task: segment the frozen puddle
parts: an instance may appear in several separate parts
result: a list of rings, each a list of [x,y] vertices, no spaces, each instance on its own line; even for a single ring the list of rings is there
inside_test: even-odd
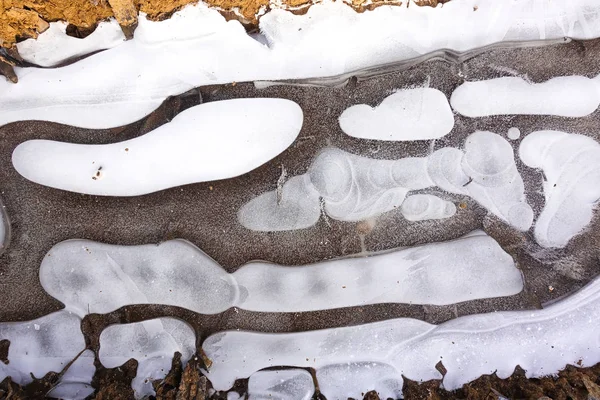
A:
[[[221,332],[208,337],[202,347],[213,363],[207,375],[217,390],[228,390],[237,378],[245,378],[262,369],[275,366],[315,367],[318,377],[334,365],[344,372],[327,372],[330,381],[320,389],[327,398],[346,398],[346,390],[360,387],[363,391],[373,386],[373,374],[368,373],[368,364],[377,363],[379,384],[388,391],[398,390],[403,376],[417,381],[443,378],[434,366],[441,361],[447,370],[443,383],[446,390],[453,390],[482,375],[496,373],[501,378],[509,377],[517,364],[527,371],[527,377],[538,377],[556,373],[567,364],[590,366],[600,361],[600,350],[597,345],[597,322],[600,317],[600,280],[598,278],[578,292],[541,310],[506,312],[464,316],[439,325],[432,325],[418,320],[405,318],[355,326],[297,333],[275,334],[234,331]]]
[[[99,357],[102,364],[108,368],[115,368],[120,366],[132,358],[138,361],[137,373],[131,384],[137,399],[156,394],[151,384],[153,380],[164,379],[171,369],[172,361],[175,351],[182,354],[181,360],[184,366],[196,351],[195,334],[192,328],[185,322],[172,318],[160,318],[137,323],[112,325],[103,330],[100,336],[100,344]]]
[[[142,136],[119,143],[100,145],[73,144],[44,140],[33,140],[22,143],[14,150],[12,159],[15,169],[27,179],[46,186],[80,193],[113,196],[132,196],[146,194],[175,186],[234,177],[250,171],[269,161],[289,147],[299,134],[303,121],[303,113],[299,106],[289,99],[237,99],[205,103],[186,110],[179,114],[170,122]]]
[[[592,79],[581,76],[555,77],[545,82],[539,83],[531,83],[519,77],[504,77],[495,79],[464,83],[455,90],[451,97],[451,104],[455,111],[469,117],[482,117],[494,115],[508,115],[512,114],[525,115],[549,115],[569,117],[583,117],[594,112],[600,104],[600,76]]]
[[[412,89],[400,90],[387,97],[376,108],[365,104],[355,105],[345,110],[339,118],[340,127],[346,134],[357,138],[394,141],[406,141],[436,139],[449,134],[454,125],[454,117],[445,94],[434,88],[416,88]]]
[[[565,247],[571,238],[578,234],[591,222],[597,202],[600,197],[600,145],[593,139],[586,136],[556,131],[539,131],[527,135],[521,143],[519,150],[520,157],[527,166],[542,170],[544,178],[543,187],[545,199],[545,205],[535,225],[535,237],[537,242],[544,247]]]
[[[80,328],[81,318],[76,314],[66,310],[62,310],[31,321],[21,322],[6,322],[0,323],[0,340],[9,340],[8,364],[0,363],[0,382],[9,375],[14,382],[24,385],[33,381],[32,374],[37,378],[41,378],[51,371],[59,373],[80,353],[86,348],[85,340]],[[90,393],[90,385],[95,369],[91,352],[85,352],[70,367],[65,374],[60,389],[61,393],[73,395],[77,393],[87,394],[78,398],[83,398]]]
[[[442,49],[462,52],[505,41],[561,40],[565,37],[588,39],[600,36],[600,6],[596,0],[573,0],[567,3],[532,0],[509,2],[470,0],[455,0],[439,7],[379,7],[375,10],[358,13],[342,2],[329,2],[313,5],[305,15],[294,15],[288,11],[275,9],[261,17],[259,27],[266,40],[266,45],[251,38],[238,21],[226,21],[219,11],[202,4],[188,6],[177,12],[174,18],[159,22],[150,21],[141,15],[134,39],[70,65],[56,69],[18,68],[19,86],[0,80],[0,125],[19,120],[43,120],[94,128],[110,128],[137,121],[157,108],[167,97],[180,94],[199,86],[235,82],[325,77],[354,73],[362,69],[412,59]],[[65,54],[47,61],[53,63],[72,54]],[[62,42],[66,39],[59,35],[53,40]],[[169,54],[169,57],[156,57],[156,54]]]
[[[475,299],[514,295],[520,292],[523,286],[521,275],[510,256],[490,237],[481,231],[476,231],[460,239],[374,254],[369,257],[343,258],[309,265],[292,267],[252,261],[230,274],[200,250],[187,241],[173,240],[158,245],[124,246],[109,245],[85,240],[71,240],[55,245],[43,260],[40,271],[41,284],[49,294],[81,313],[107,313],[129,304],[162,304],[183,307],[202,314],[216,314],[235,306],[247,310],[265,312],[299,312],[383,303],[452,304]]]
[[[306,370],[298,369],[287,369],[283,370],[261,371],[255,373],[250,376],[248,384],[248,400],[308,400],[312,399],[315,389],[313,378]]]
[[[278,190],[264,193],[245,204],[238,213],[238,220],[246,228],[258,231],[280,231],[307,228],[317,223],[319,216],[319,197],[324,201],[324,210],[328,216],[337,220],[354,222],[370,219],[400,207],[405,218],[411,221],[448,218],[456,212],[454,205],[447,201],[434,196],[417,195],[404,202],[410,191],[436,186],[450,193],[468,195],[494,214],[518,230],[527,231],[533,222],[533,211],[526,201],[524,183],[516,167],[513,150],[507,140],[492,132],[477,131],[467,138],[463,150],[450,147],[439,149],[427,157],[416,157],[393,160],[378,160],[356,155],[331,147],[323,149],[314,160],[307,174],[292,178],[281,189],[281,201],[277,201]]]
[[[17,44],[18,51],[22,58],[31,63],[44,67],[51,67],[72,59],[117,46],[125,41],[125,37],[119,25],[116,20],[112,19],[110,21],[100,22],[96,28],[91,34],[84,38],[77,38],[67,35],[66,30],[68,25],[65,21],[51,22],[49,28],[35,39],[28,39]]]

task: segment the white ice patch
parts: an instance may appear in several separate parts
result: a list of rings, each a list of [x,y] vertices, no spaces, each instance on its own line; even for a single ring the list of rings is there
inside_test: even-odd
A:
[[[531,83],[519,77],[505,77],[474,82],[467,82],[458,87],[451,96],[451,104],[455,111],[469,117],[481,117],[495,115],[549,115],[569,117],[582,117],[593,113],[600,104],[600,82],[598,78],[592,79],[581,76],[555,77],[545,82],[539,83]]]
[[[138,361],[137,373],[131,384],[137,399],[156,394],[151,384],[153,380],[163,379],[171,369],[172,361],[175,351],[182,354],[181,360],[184,365],[195,352],[195,334],[192,328],[184,322],[173,318],[160,318],[137,323],[112,325],[103,330],[100,336],[100,344],[99,357],[102,364],[108,368],[114,368],[120,366],[132,358]]]
[[[403,383],[394,367],[383,363],[373,362],[351,362],[349,363],[328,365],[328,366],[318,369],[316,375],[321,393],[328,399],[349,399],[347,398],[359,399],[364,398],[364,394],[369,391],[373,390],[377,391],[380,399],[403,399],[402,392]]]
[[[512,147],[504,138],[492,132],[478,131],[469,136],[465,141],[464,152],[453,148],[443,148],[430,155],[428,169],[430,177],[436,185],[450,193],[467,194],[491,212],[519,230],[524,231],[529,229],[533,221],[533,211],[526,201],[523,181],[516,167]]]
[[[303,122],[303,112],[297,104],[289,100],[264,98],[260,99],[237,99],[205,103],[186,110],[176,116],[173,120],[142,136],[122,142],[104,145],[83,145],[44,140],[33,140],[22,143],[14,150],[12,159],[15,169],[27,179],[47,186],[80,193],[113,196],[132,196],[145,194],[180,185],[229,178],[241,175],[267,162],[285,150],[297,137]]]
[[[94,353],[90,350],[86,350],[69,368],[62,377],[60,381],[46,396],[66,400],[82,400],[86,398],[95,391],[91,384],[91,382],[96,370],[94,363]]]
[[[244,227],[256,231],[279,231],[303,229],[310,227],[317,223],[321,214],[319,194],[311,183],[308,175],[304,174],[289,179],[280,189],[263,193],[242,206],[238,212],[238,220]]]
[[[543,187],[545,199],[545,205],[536,222],[534,234],[537,242],[544,247],[565,247],[571,238],[578,234],[591,222],[596,204],[600,196],[600,145],[593,139],[586,136],[556,131],[539,131],[527,135],[521,143],[519,151],[520,157],[525,165],[542,170],[544,175]]]
[[[376,253],[371,256],[339,259],[302,266],[291,267],[262,262],[250,262],[230,275],[213,260],[192,244],[182,240],[167,241],[159,245],[127,246],[108,245],[85,240],[71,240],[60,243],[53,247],[43,261],[40,270],[40,279],[43,287],[51,295],[82,315],[89,313],[106,313],[131,304],[162,304],[183,307],[202,314],[216,314],[233,307],[262,312],[298,312],[383,303],[452,304],[475,299],[513,295],[522,291],[522,278],[511,257],[490,237],[479,230],[453,241],[426,244],[413,248]]]
[[[448,135],[454,126],[454,117],[445,94],[434,88],[415,88],[411,89],[400,90],[385,98],[380,105],[373,107],[365,104],[355,105],[346,109],[339,118],[340,127],[348,135],[358,138],[391,141],[406,141],[436,139]]]
[[[416,194],[406,198],[401,207],[401,212],[406,219],[410,221],[419,221],[435,219],[442,219],[452,217],[456,212],[456,206],[451,202],[442,199],[436,196],[428,194]]]
[[[153,111],[169,96],[181,94],[197,86],[233,82],[324,77],[354,73],[361,69],[409,59],[441,49],[465,51],[504,41],[523,41],[564,38],[589,39],[600,36],[600,5],[597,0],[547,1],[534,0],[509,1],[454,0],[441,7],[402,7],[384,6],[359,14],[342,2],[326,2],[311,6],[306,14],[297,16],[285,10],[273,10],[260,18],[260,29],[269,44],[264,45],[250,37],[239,22],[226,20],[215,10],[202,3],[185,7],[171,19],[154,23],[141,16],[133,40],[65,67],[57,69],[18,68],[19,86],[0,80],[0,125],[19,120],[45,120],[93,128],[107,128],[124,125],[138,120]]]
[[[366,367],[360,363],[386,364],[397,371],[395,376],[389,373],[380,375],[402,381],[402,376],[418,381],[443,378],[434,366],[441,360],[447,371],[443,382],[446,390],[453,390],[482,375],[495,373],[501,378],[507,378],[519,364],[530,378],[555,374],[567,364],[593,365],[600,361],[597,322],[600,317],[600,280],[598,278],[580,291],[541,310],[501,312],[461,317],[436,326],[418,320],[405,318],[355,326],[305,332],[277,334],[231,331],[221,332],[208,337],[203,345],[203,350],[213,363],[208,376],[216,390],[229,389],[237,378],[245,378],[259,370],[274,366],[314,367],[318,373],[327,366],[346,363],[359,370],[352,373],[356,387],[369,388],[373,386],[372,374],[360,374]],[[338,374],[341,383],[328,383],[333,387],[339,388],[347,378]]]
[[[125,37],[119,25],[116,20],[112,19],[110,21],[100,22],[96,28],[91,34],[84,38],[77,38],[67,35],[66,30],[68,25],[65,21],[51,22],[49,28],[35,39],[28,39],[17,44],[17,48],[22,58],[31,63],[44,67],[51,67],[71,59],[114,47],[124,42]]]
[[[21,322],[6,322],[0,323],[0,340],[10,340],[8,358],[9,364],[0,363],[0,382],[9,375],[15,383],[27,384],[32,381],[31,373],[37,378],[41,378],[51,371],[59,373],[81,352],[86,348],[85,340],[80,328],[81,318],[76,314],[66,310],[62,310],[31,321]],[[86,351],[67,371],[64,378],[65,383],[89,386],[95,369],[90,367],[93,363],[93,357]]]
[[[248,382],[248,400],[311,400],[315,390],[314,382],[311,375],[306,370],[298,369],[287,369],[283,370],[259,371],[251,375]]]

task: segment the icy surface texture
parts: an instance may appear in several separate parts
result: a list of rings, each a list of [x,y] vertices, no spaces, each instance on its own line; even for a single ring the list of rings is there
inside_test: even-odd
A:
[[[393,379],[402,382],[402,376],[418,381],[443,378],[434,366],[441,360],[447,370],[443,386],[448,390],[453,390],[483,374],[497,373],[500,378],[507,378],[518,364],[525,370],[528,377],[543,376],[556,373],[567,364],[590,366],[600,361],[600,350],[597,345],[597,322],[600,317],[600,278],[577,292],[541,310],[506,312],[464,316],[436,326],[415,319],[397,319],[362,325],[296,333],[272,334],[232,331],[221,332],[208,337],[203,345],[204,352],[213,362],[209,372],[209,378],[217,390],[231,388],[235,379],[248,377],[258,370],[273,366],[314,367],[318,372],[332,365],[349,364],[350,369],[358,368],[365,373],[366,363],[379,363],[378,368],[384,369],[384,364],[396,370],[396,374],[380,373],[386,382],[381,382],[382,387]],[[355,387],[369,388],[373,385],[372,374],[353,372]],[[328,387],[340,388],[348,377],[344,374],[337,374],[342,383],[334,382],[333,372]]]
[[[531,0],[509,1],[456,0],[438,7],[381,7],[359,14],[342,2],[329,2],[313,5],[305,15],[295,15],[285,10],[273,10],[260,18],[260,29],[266,40],[267,46],[251,38],[238,21],[227,22],[216,9],[210,9],[204,4],[190,5],[175,13],[175,18],[159,22],[149,21],[142,16],[134,39],[71,65],[57,69],[18,69],[19,86],[0,80],[0,125],[13,121],[34,119],[51,121],[92,128],[106,128],[124,125],[140,119],[155,109],[169,96],[180,94],[199,86],[231,82],[319,77],[347,74],[361,69],[409,59],[441,49],[465,51],[504,41],[523,41],[565,38],[590,39],[600,36],[600,4],[595,0],[573,0],[568,2]],[[169,54],[169,57],[156,57],[156,54]]]
[[[540,169],[543,173],[543,188],[545,199],[545,205],[536,222],[534,234],[537,242],[544,247],[565,247],[571,238],[578,234],[591,222],[596,204],[600,196],[600,145],[593,139],[586,136],[556,131],[538,131],[527,135],[521,143],[519,150],[520,157],[524,164],[530,167]]]
[[[32,140],[21,144],[14,150],[12,158],[15,169],[29,180],[51,187],[87,194],[118,196],[132,196],[145,194],[180,185],[228,178],[241,175],[267,162],[285,150],[296,138],[302,126],[303,114],[299,106],[290,100],[265,98],[261,99],[236,99],[206,103],[191,108],[180,113],[170,122],[142,136],[119,143],[100,145],[73,144],[44,140]]]
[[[468,117],[481,117],[493,115],[508,115],[512,114],[527,115],[551,115],[569,117],[582,117],[590,114],[596,110],[600,104],[600,77],[592,79],[581,76],[555,77],[545,82],[539,83],[531,83],[520,77],[504,77],[495,79],[464,83],[455,90],[451,97],[451,104],[454,110]]]
[[[81,400],[86,398],[95,391],[91,385],[92,379],[95,373],[96,369],[94,365],[94,353],[90,350],[86,350],[69,368],[62,377],[60,381],[47,395],[48,397],[57,398],[65,400]]]
[[[456,206],[451,202],[442,199],[436,196],[427,194],[416,194],[406,198],[401,207],[401,211],[404,217],[405,218],[410,221],[417,221],[448,218],[452,216],[456,213]]]
[[[28,39],[17,44],[18,52],[24,60],[42,67],[51,67],[74,58],[93,53],[97,51],[111,48],[117,46],[125,41],[125,37],[119,25],[116,20],[112,20],[99,23],[94,32],[84,38],[76,38],[67,35],[66,30],[68,25],[65,21],[51,22],[49,28],[35,39]]]
[[[300,369],[288,369],[284,370],[260,371],[251,375],[248,382],[248,400],[311,400],[314,393],[315,388],[312,376],[306,370]]]
[[[397,91],[384,99],[378,106],[374,107],[364,104],[357,105],[350,107],[343,112],[339,118],[340,127],[347,134],[356,138],[395,141],[406,141],[436,139],[449,134],[454,125],[454,117],[445,94],[434,88],[416,88]]]
[[[436,186],[450,193],[469,195],[489,211],[520,231],[527,231],[533,222],[533,211],[526,202],[524,183],[516,167],[513,150],[507,140],[492,132],[476,131],[465,140],[464,150],[448,147],[437,150],[427,157],[414,157],[391,160],[373,159],[353,154],[331,147],[324,148],[314,160],[307,174],[290,179],[281,189],[281,201],[277,202],[279,190],[265,193],[249,201],[239,210],[238,219],[245,228],[261,231],[279,231],[306,228],[318,222],[319,197],[323,200],[324,210],[328,216],[337,220],[355,222],[370,219],[400,207],[404,216],[411,221],[451,217],[455,212],[454,204],[430,195],[417,195],[404,205],[407,194],[411,191]]]
[[[189,242],[178,240],[168,241],[159,245],[127,246],[108,245],[84,240],[74,240],[63,242],[53,247],[43,261],[40,272],[40,279],[45,290],[51,295],[83,315],[88,312],[106,313],[131,304],[162,304],[182,307],[204,314],[216,314],[234,306],[248,310],[266,312],[299,312],[369,304],[387,303],[451,304],[474,299],[514,295],[522,290],[522,278],[511,257],[490,237],[481,231],[476,231],[464,237],[451,241],[427,244],[413,248],[391,251],[366,257],[337,259],[304,266],[291,267],[259,262],[248,263],[232,274],[227,274],[218,264]]]
[[[528,230],[533,221],[533,211],[526,201],[523,181],[516,167],[513,150],[507,140],[492,132],[478,131],[469,136],[465,142],[464,151],[452,148],[443,148],[433,153],[429,158],[428,169],[430,177],[437,186],[451,193],[467,194],[491,212],[522,232]]]
[[[32,381],[31,373],[37,378],[41,378],[50,371],[59,373],[86,347],[85,340],[80,328],[81,318],[71,311],[62,310],[31,321],[21,322],[6,322],[0,323],[0,340],[9,340],[10,344],[8,356],[9,364],[0,363],[0,382],[9,375],[15,383],[26,384]],[[90,354],[79,358],[66,374],[65,380],[72,383],[83,384],[90,384],[93,373],[89,368]]]
[[[138,361],[137,373],[131,384],[137,398],[156,394],[152,385],[152,380],[163,379],[171,369],[172,359],[175,352],[180,352],[182,355],[181,360],[184,365],[195,352],[195,334],[192,328],[184,322],[173,318],[161,318],[137,323],[114,325],[108,327],[100,334],[100,344],[99,357],[102,364],[108,368],[114,368],[123,364],[133,357]]]
[[[383,363],[373,362],[351,362],[349,363],[329,365],[318,369],[316,375],[320,390],[324,394],[327,399],[346,399],[350,398],[357,399],[364,398],[364,394],[372,390],[377,390],[380,399],[398,399],[402,398],[402,390],[403,382],[397,371],[394,367]]]

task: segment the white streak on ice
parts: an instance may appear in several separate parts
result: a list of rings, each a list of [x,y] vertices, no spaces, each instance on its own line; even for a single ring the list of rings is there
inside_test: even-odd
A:
[[[125,37],[119,25],[116,20],[112,19],[110,21],[104,22],[100,22],[96,28],[91,34],[84,38],[76,38],[67,35],[66,30],[68,24],[62,21],[56,22],[51,22],[49,28],[35,39],[28,39],[17,44],[18,51],[22,58],[31,63],[44,67],[51,67],[71,59],[114,47],[124,42]]]
[[[275,334],[232,331],[221,332],[208,337],[202,348],[213,363],[208,375],[216,390],[229,389],[237,378],[246,378],[258,370],[274,366],[312,367],[318,371],[331,365],[350,364],[350,369],[362,368],[351,373],[357,378],[356,386],[367,388],[371,386],[370,375],[360,373],[363,367],[354,365],[373,362],[387,365],[397,371],[396,379],[402,382],[402,376],[418,381],[443,378],[434,366],[441,360],[447,370],[443,383],[447,390],[452,390],[482,375],[496,373],[501,378],[507,378],[518,364],[525,370],[528,377],[538,377],[556,373],[566,365],[579,362],[584,366],[590,366],[600,361],[600,349],[598,345],[598,321],[600,317],[600,279],[598,278],[584,288],[569,297],[540,310],[489,313],[461,317],[436,326],[414,319],[397,319],[363,325],[297,333]],[[332,387],[340,388],[340,384],[331,383]]]
[[[315,388],[312,377],[306,370],[298,369],[284,369],[286,370],[263,371],[259,371],[251,375],[248,382],[248,400],[310,400],[314,394]]]
[[[451,202],[442,199],[436,196],[428,194],[416,194],[406,198],[401,207],[401,212],[406,219],[410,221],[419,221],[435,219],[442,219],[452,217],[456,212],[456,206]]]
[[[586,40],[600,36],[600,6],[596,0],[573,0],[568,2],[531,0],[506,1],[455,0],[440,7],[382,7],[358,14],[341,1],[313,5],[305,15],[296,16],[286,10],[274,10],[261,17],[260,28],[268,43],[268,47],[251,38],[238,21],[226,22],[218,11],[201,4],[187,6],[177,13],[175,19],[159,22],[148,21],[142,15],[133,40],[60,69],[18,69],[19,85],[0,81],[0,125],[14,121],[34,119],[51,121],[93,128],[108,128],[131,123],[152,112],[168,96],[181,94],[197,86],[233,82],[323,77],[349,73],[365,68],[408,59],[442,49],[465,51],[504,41],[524,41],[570,37]]]
[[[406,141],[436,139],[449,134],[454,125],[454,117],[445,94],[434,88],[415,88],[411,89],[400,90],[385,98],[378,106],[374,107],[364,104],[355,105],[346,109],[339,118],[340,127],[348,135],[358,138],[391,141]]]
[[[163,379],[171,369],[172,359],[175,352],[180,352],[182,355],[181,359],[184,366],[195,352],[195,334],[192,328],[184,322],[173,318],[160,318],[137,323],[112,325],[104,329],[100,336],[100,342],[99,359],[106,368],[114,368],[120,366],[130,359],[135,358],[138,362],[137,373],[131,384],[137,398],[156,394],[152,385],[152,380]]]
[[[204,314],[215,314],[233,307],[262,312],[297,312],[382,303],[452,304],[475,299],[513,295],[522,291],[522,278],[511,257],[491,238],[481,231],[476,231],[465,237],[450,241],[430,244],[363,257],[332,260],[309,265],[292,267],[252,261],[230,275],[213,260],[192,244],[182,240],[169,241],[159,245],[127,246],[108,245],[84,240],[73,240],[60,243],[53,247],[43,261],[40,270],[40,279],[43,287],[51,295],[84,315],[88,312],[107,313],[129,304],[162,304],[182,307]]]
[[[553,78],[545,82],[539,83],[530,83],[519,77],[505,77],[474,82],[467,82],[458,87],[451,96],[451,104],[455,111],[469,117],[482,117],[494,115],[549,115],[569,117],[583,117],[594,112],[600,104],[600,83],[599,78],[591,79],[581,76],[567,76]]]
[[[582,231],[592,220],[593,212],[600,197],[600,144],[593,139],[586,136],[556,131],[539,131],[527,135],[521,143],[519,151],[520,157],[525,165],[542,170],[545,178],[543,185],[545,200],[545,205],[535,225],[535,237],[537,242],[544,247],[565,247],[571,239]]]
[[[83,145],[44,140],[30,140],[19,145],[13,152],[12,159],[15,169],[27,179],[47,186],[80,193],[113,196],[132,196],[145,194],[180,185],[235,177],[255,169],[281,153],[296,139],[303,122],[303,112],[297,104],[289,100],[265,98],[261,99],[237,99],[205,103],[186,110],[176,116],[173,120],[142,136],[119,143],[103,145]]]

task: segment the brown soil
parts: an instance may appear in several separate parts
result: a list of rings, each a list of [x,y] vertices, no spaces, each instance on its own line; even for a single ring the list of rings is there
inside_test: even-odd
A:
[[[0,0],[0,47],[11,48],[17,41],[28,38],[34,38],[48,27],[48,22],[59,21],[66,21],[78,28],[86,30],[94,27],[100,21],[114,16],[124,28],[127,37],[131,37],[137,23],[137,11],[145,12],[151,20],[167,19],[174,12],[190,2],[195,4],[196,0],[33,0]],[[227,19],[239,19],[248,29],[256,29],[258,22],[257,15],[262,8],[266,11],[270,8],[270,0],[207,0],[207,3],[222,12]],[[385,4],[402,5],[411,0],[373,0],[371,4],[365,5],[368,0],[348,0],[351,6],[359,12]],[[319,0],[283,0],[284,7],[298,13],[305,12],[307,8]],[[412,0],[417,5],[433,6],[450,0]]]

